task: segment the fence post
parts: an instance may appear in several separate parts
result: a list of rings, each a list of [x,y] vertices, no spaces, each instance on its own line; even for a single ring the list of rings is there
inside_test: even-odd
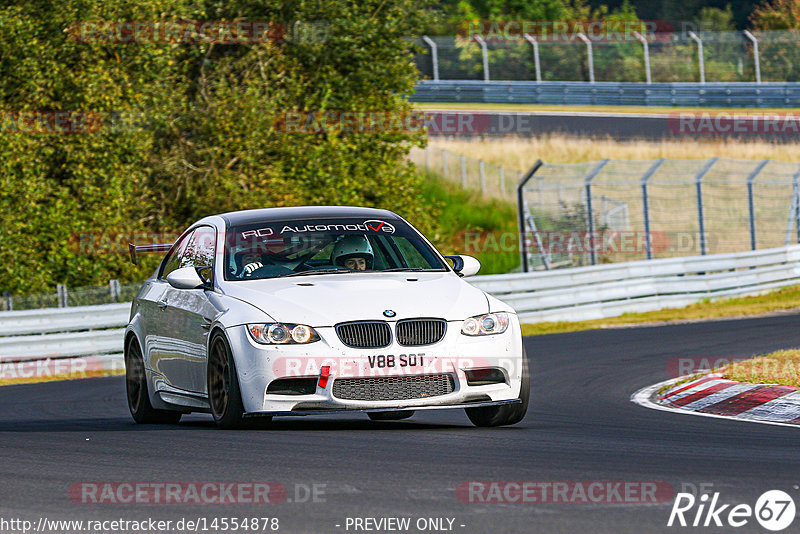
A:
[[[63,308],[68,306],[67,290],[67,286],[64,284],[57,284],[57,300],[59,308]]]
[[[795,225],[797,237],[797,243],[800,243],[800,167],[797,172],[793,176],[793,186],[795,197],[796,206],[795,217]]]
[[[646,255],[646,259],[652,259],[652,244],[650,224],[649,201],[647,186],[649,180],[663,163],[665,159],[661,158],[654,163],[642,177],[641,181],[643,214],[645,235]]]
[[[596,266],[596,255],[594,233],[594,225],[591,192],[591,182],[602,170],[611,159],[604,159],[586,176],[584,182],[585,186],[586,202],[587,230],[589,234],[590,252],[591,264]]]
[[[430,167],[430,146],[426,144],[425,151],[425,165],[426,171],[429,171]]]
[[[462,189],[466,189],[467,187],[466,161],[466,157],[462,154],[460,157],[461,169],[461,177]]]
[[[521,177],[517,187],[517,198],[518,220],[519,238],[521,261],[523,272],[529,272],[528,255],[525,234],[525,204],[523,194],[524,187],[544,163],[540,160],[537,160],[524,176]],[[549,268],[537,231],[535,234],[541,252],[545,268],[549,270]]]
[[[701,249],[701,255],[706,255],[705,225],[702,192],[702,178],[708,173],[712,167],[719,159],[715,157],[708,161],[695,177],[696,193],[696,197],[698,213],[699,237]]]
[[[447,179],[447,151],[444,149],[442,149],[442,166],[443,170],[442,175],[444,179]]]
[[[644,59],[646,79],[646,84],[652,84],[650,61],[649,48],[649,44],[646,38],[638,32],[634,31],[633,34],[643,45],[644,53]]]
[[[688,36],[696,42],[698,46],[699,67],[700,71],[700,83],[705,84],[704,54],[703,49],[703,42],[693,31],[689,31]]]
[[[110,293],[111,300],[115,302],[119,300],[120,294],[120,285],[118,280],[114,279],[109,281],[109,285]]]
[[[537,180],[538,190],[539,208],[543,210],[543,182],[541,177],[540,176]]]
[[[541,82],[542,81],[540,60],[538,43],[535,38],[526,33],[524,37],[533,47],[534,60],[536,76],[536,82]]]
[[[755,67],[755,71],[756,83],[760,84],[761,82],[760,60],[759,47],[759,43],[757,38],[748,30],[744,30],[744,35],[753,43],[754,63]]]
[[[431,39],[427,36],[423,36],[422,38],[425,43],[430,47],[432,56],[433,80],[438,82],[439,80],[438,55],[437,44]]]
[[[505,194],[505,183],[504,170],[502,166],[499,166],[499,182],[501,194],[503,197]]]
[[[577,36],[579,38],[586,44],[587,48],[588,59],[589,79],[590,84],[595,82],[594,70],[593,53],[592,42],[586,35],[582,33],[578,33]]]
[[[480,160],[479,160],[480,182],[480,186],[482,194],[485,194],[486,190],[485,181],[485,163],[482,159]]]
[[[4,290],[3,295],[5,302],[6,311],[12,311],[13,309],[13,300],[12,295],[10,291],[5,291]]]
[[[797,202],[798,201],[797,194],[797,184],[793,182],[793,190],[786,230],[784,246],[788,246],[791,242],[792,234],[792,228],[795,223],[797,216],[797,211],[798,207]]]
[[[485,83],[490,81],[489,67],[488,58],[488,50],[486,42],[477,34],[474,34],[473,38],[481,47],[484,78]]]
[[[762,169],[769,163],[770,159],[765,159],[757,165],[747,178],[747,190],[749,214],[749,222],[751,242],[751,250],[757,250],[756,233],[756,228],[753,191],[753,182]]]

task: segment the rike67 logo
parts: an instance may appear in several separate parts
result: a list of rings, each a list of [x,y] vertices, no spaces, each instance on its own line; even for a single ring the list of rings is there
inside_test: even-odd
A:
[[[795,517],[796,509],[793,498],[785,492],[780,490],[769,490],[762,494],[752,507],[748,504],[719,504],[720,493],[716,492],[710,497],[704,492],[698,499],[691,493],[678,493],[672,507],[667,526],[694,527],[721,527],[726,526],[736,528],[749,524],[753,518],[764,528],[771,531],[782,531],[791,525]]]

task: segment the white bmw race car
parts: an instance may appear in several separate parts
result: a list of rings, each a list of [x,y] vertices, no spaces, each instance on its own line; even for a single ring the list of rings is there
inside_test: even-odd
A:
[[[130,246],[133,262],[141,252],[168,251],[157,270],[143,285],[133,303],[125,338],[126,388],[130,411],[137,423],[176,423],[185,412],[210,412],[219,427],[232,429],[248,418],[361,412],[378,421],[409,418],[416,410],[463,408],[475,426],[509,425],[521,421],[526,413],[530,391],[528,368],[518,319],[512,308],[461,279],[477,273],[481,264],[470,256],[447,256],[452,265],[414,228],[397,214],[384,210],[350,207],[293,207],[243,211],[205,217],[194,224],[173,244]]]

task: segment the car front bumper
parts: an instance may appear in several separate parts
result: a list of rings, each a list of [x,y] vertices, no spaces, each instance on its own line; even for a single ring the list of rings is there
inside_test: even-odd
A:
[[[254,341],[244,326],[229,328],[227,334],[234,356],[244,408],[247,415],[301,415],[358,411],[388,411],[487,406],[517,403],[520,395],[522,368],[522,340],[517,317],[512,314],[509,328],[503,334],[475,337],[461,335],[461,321],[449,322],[444,338],[436,344],[418,347],[399,346],[394,340],[391,346],[378,349],[358,349],[348,347],[341,343],[333,327],[318,327],[320,341],[304,345],[263,345]],[[334,394],[334,383],[340,379],[393,379],[447,374],[452,380],[452,391],[434,396],[385,400],[376,399],[362,400],[341,398]],[[300,377],[318,377],[323,366],[329,366],[330,374],[325,387],[316,386],[314,393],[299,395],[276,394],[266,392],[269,385],[274,379]],[[504,382],[482,385],[468,385],[467,370],[488,368],[501,369]],[[394,356],[395,367],[377,367],[378,356]],[[416,357],[418,364],[400,367],[400,356]]]

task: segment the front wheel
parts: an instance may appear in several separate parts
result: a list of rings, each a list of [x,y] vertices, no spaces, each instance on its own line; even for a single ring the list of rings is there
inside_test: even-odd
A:
[[[211,412],[218,427],[225,429],[238,428],[242,423],[242,417],[244,412],[235,364],[233,358],[232,353],[223,335],[216,334],[211,343],[209,353],[207,375],[207,387]]]
[[[522,358],[522,371],[520,397],[521,403],[499,406],[494,406],[471,408],[465,409],[467,416],[474,425],[480,427],[488,427],[510,425],[520,422],[524,417],[527,411],[530,393],[530,380],[526,350],[523,345]]]
[[[137,339],[131,339],[125,356],[126,376],[126,394],[130,413],[137,424],[177,424],[181,417],[181,412],[168,410],[159,410],[152,407],[149,397],[146,376],[141,350]]]

